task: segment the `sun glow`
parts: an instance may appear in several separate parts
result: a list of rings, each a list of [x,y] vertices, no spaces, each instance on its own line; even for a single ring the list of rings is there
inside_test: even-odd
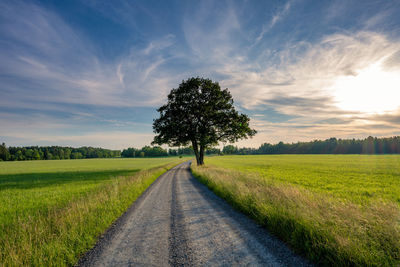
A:
[[[344,110],[355,111],[372,114],[376,113],[378,114],[392,111],[398,109],[400,105],[400,71],[387,71],[383,69],[381,61],[361,70],[354,76],[344,76],[337,78],[332,88],[335,99],[338,107]]]

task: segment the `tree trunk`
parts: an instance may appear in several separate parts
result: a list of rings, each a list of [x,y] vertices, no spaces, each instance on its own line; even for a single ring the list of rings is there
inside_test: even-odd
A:
[[[196,141],[192,141],[192,146],[195,154],[196,160],[198,166],[201,165],[200,162],[200,158],[198,148],[197,142]]]
[[[204,151],[205,149],[203,145],[200,145],[200,154],[199,159],[200,165],[204,165]]]

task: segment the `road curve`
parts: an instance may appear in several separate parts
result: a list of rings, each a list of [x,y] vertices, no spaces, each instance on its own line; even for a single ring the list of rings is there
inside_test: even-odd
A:
[[[79,262],[79,266],[227,266],[311,266],[308,262],[291,252],[286,246],[248,218],[232,209],[227,203],[215,195],[191,175],[188,163],[183,163],[170,170],[158,178],[149,188],[130,208],[106,233],[92,250],[87,253]]]

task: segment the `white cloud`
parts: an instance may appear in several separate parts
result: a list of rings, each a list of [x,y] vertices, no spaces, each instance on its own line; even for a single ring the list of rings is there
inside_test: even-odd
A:
[[[265,34],[283,20],[293,8],[291,0],[287,2],[259,29],[260,35],[250,40],[254,33],[248,33],[243,26],[243,16],[230,1],[219,6],[214,2],[200,1],[198,7],[189,10],[182,19],[184,40],[168,32],[142,44],[133,46],[118,57],[105,62],[97,56],[94,44],[55,13],[38,5],[18,2],[0,3],[0,34],[6,41],[0,43],[0,71],[2,75],[0,86],[0,105],[5,108],[18,107],[36,107],[41,104],[44,111],[63,111],[63,108],[51,103],[60,103],[125,107],[138,106],[156,107],[163,103],[168,92],[182,80],[192,76],[204,76],[220,81],[221,86],[229,88],[238,106],[256,111],[254,125],[260,132],[250,143],[257,144],[264,138],[273,140],[285,137],[286,141],[309,140],[316,136],[320,138],[334,136],[340,137],[374,133],[377,135],[395,133],[391,127],[397,123],[390,121],[378,124],[375,117],[354,118],[363,114],[359,112],[343,110],[337,105],[332,87],[339,77],[352,77],[367,66],[383,61],[382,68],[387,71],[400,69],[400,42],[391,39],[384,34],[365,30],[341,32],[325,36],[314,42],[301,41],[283,43],[279,50],[262,49],[253,43],[262,42]],[[133,29],[139,29],[131,12],[149,12],[139,5],[124,2],[119,6],[105,3],[101,9],[96,2],[90,4],[112,19]],[[56,140],[63,142],[78,142],[80,137],[52,136],[44,132],[32,131],[33,141]],[[45,129],[61,129],[66,125],[59,121],[36,117],[31,120],[32,124]],[[267,113],[261,113],[267,108],[295,118],[284,123],[269,123]],[[27,125],[17,122],[0,134],[22,138]],[[128,141],[129,135],[122,131],[113,131],[112,136],[116,138],[115,144]],[[324,119],[347,119],[334,127],[330,124],[318,123]],[[94,140],[106,142],[107,133],[101,131]],[[382,20],[382,16],[378,15],[367,23],[366,27]],[[81,134],[83,140],[89,142],[91,134]],[[76,111],[76,116],[92,116],[93,114],[81,115]],[[175,70],[176,65],[184,66]],[[381,130],[378,125],[385,125]]]
[[[266,33],[274,27],[276,23],[277,23],[285,17],[289,12],[292,4],[291,5],[291,1],[288,1],[282,6],[280,10],[273,15],[269,23],[263,25],[261,32],[255,40],[255,44],[259,43],[263,38]]]
[[[151,144],[154,134],[143,134],[124,131],[116,131],[108,132],[97,131],[90,133],[77,135],[67,134],[66,135],[58,134],[53,135],[40,133],[39,134],[31,133],[29,138],[24,134],[19,132],[11,133],[11,136],[6,136],[7,140],[7,146],[20,146],[43,145],[56,145],[77,147],[82,146],[86,146],[99,147],[111,149],[117,149],[121,150],[128,147],[134,147],[139,148]]]
[[[297,118],[283,123],[271,124],[268,120],[268,112],[261,118],[269,126],[254,124],[255,129],[261,131],[255,138],[240,142],[241,145],[259,144],[260,140],[271,140],[271,142],[286,141],[310,140],[316,138],[326,138],[334,136],[342,138],[351,137],[364,137],[369,135],[382,136],[391,136],[399,133],[398,126],[395,122],[374,122],[373,114],[364,114],[364,110],[344,110],[337,100],[337,90],[333,90],[334,86],[341,77],[353,77],[368,67],[380,62],[384,62],[382,67],[392,71],[400,69],[400,61],[396,59],[400,50],[400,42],[395,41],[380,33],[365,31],[345,32],[328,35],[314,43],[300,42],[288,45],[281,50],[276,52],[273,57],[262,58],[252,63],[245,49],[239,50],[220,66],[216,64],[218,71],[224,79],[219,82],[224,87],[229,87],[237,104],[247,109],[259,112],[267,108],[279,113]],[[350,118],[341,124],[318,124],[319,120]],[[392,103],[397,94],[390,90],[389,94],[379,97],[381,101],[385,97]],[[360,96],[352,101],[360,101],[366,97]],[[363,116],[362,120],[353,119],[358,116]],[[358,92],[360,88],[352,88]]]
[[[167,34],[167,35],[158,40],[155,40],[149,43],[147,47],[143,50],[143,52],[145,55],[149,55],[153,50],[158,51],[162,50],[171,46],[175,43],[175,36],[172,34]]]
[[[131,146],[140,147],[151,144],[154,134],[150,133],[145,133],[133,132],[130,128],[150,128],[150,124],[103,119],[91,114],[76,114],[66,119],[55,118],[50,115],[40,114],[15,114],[2,112],[0,115],[0,132],[1,142],[5,142],[9,146],[48,145],[83,146],[89,146],[102,147],[116,149],[122,149]],[[84,125],[94,121],[105,123],[109,126],[108,129],[99,129],[95,126]]]
[[[184,18],[183,28],[187,42],[197,59],[203,61],[200,63],[213,64],[217,64],[228,59],[230,53],[235,53],[235,44],[235,40],[240,32],[240,24],[234,8],[228,4],[224,5],[224,10],[218,10],[215,3],[204,1],[200,1],[198,8],[196,6],[197,12],[188,12]]]
[[[370,32],[358,32],[328,35],[315,44],[303,42],[292,46],[279,52],[277,56],[279,60],[278,64],[269,66],[269,62],[259,63],[259,68],[255,70],[249,68],[249,61],[244,64],[229,64],[223,73],[227,78],[220,83],[229,87],[240,104],[249,109],[257,109],[258,106],[267,104],[279,112],[290,115],[312,116],[319,117],[318,110],[321,116],[327,116],[326,112],[342,112],[335,105],[333,92],[329,90],[338,77],[356,75],[358,71],[392,55],[400,50],[400,43],[391,41],[381,34]],[[314,105],[305,107],[306,101],[297,101],[300,99],[307,100]],[[288,101],[276,101],[277,98]]]
[[[0,34],[9,41],[1,43],[0,60],[0,73],[16,79],[12,80],[2,80],[0,89],[4,95],[8,95],[8,99],[2,98],[1,102],[28,102],[43,101],[82,104],[117,106],[150,106],[161,103],[166,95],[166,91],[176,82],[176,77],[160,67],[173,57],[164,55],[163,50],[172,46],[176,38],[170,34],[153,41],[144,49],[134,47],[124,56],[115,62],[104,62],[97,57],[93,44],[72,28],[56,14],[37,5],[17,2],[1,5],[0,17],[5,21],[0,27]],[[25,80],[30,83],[22,84]]]
[[[339,121],[336,123],[329,123],[310,121],[308,122],[303,119],[295,119],[282,123],[274,123],[261,120],[253,119],[251,123],[254,128],[258,130],[256,136],[251,139],[242,140],[236,143],[239,147],[257,147],[261,144],[266,142],[271,143],[277,143],[281,141],[288,143],[302,141],[309,141],[317,139],[323,140],[333,137],[345,139],[350,138],[364,138],[368,136],[387,137],[389,136],[400,135],[398,124],[387,121],[383,121],[379,119],[377,121],[373,118],[350,118],[347,120]]]
[[[122,86],[125,87],[124,82],[124,74],[121,70],[122,64],[119,64],[117,68],[117,69],[116,73]]]

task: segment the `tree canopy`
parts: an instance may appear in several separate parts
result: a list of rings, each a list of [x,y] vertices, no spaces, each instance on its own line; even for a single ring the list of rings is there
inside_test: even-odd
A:
[[[155,134],[153,144],[167,144],[171,146],[185,146],[191,143],[196,157],[197,164],[200,165],[204,164],[204,152],[206,148],[215,145],[219,142],[234,142],[240,139],[254,136],[257,132],[249,127],[249,119],[247,115],[238,113],[233,106],[233,99],[228,89],[221,90],[219,84],[211,80],[197,77],[182,81],[178,88],[172,89],[168,96],[167,104],[163,105],[157,110],[160,114],[160,117],[154,120],[153,127]]]

